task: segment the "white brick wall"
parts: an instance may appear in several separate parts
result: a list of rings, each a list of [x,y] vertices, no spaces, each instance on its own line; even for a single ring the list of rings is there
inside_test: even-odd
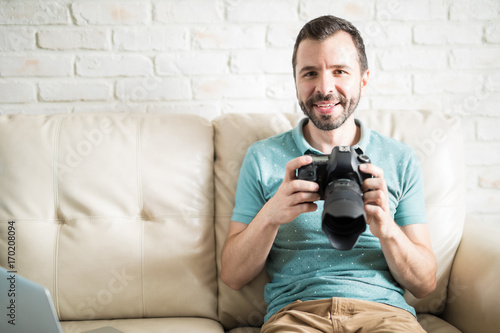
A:
[[[102,112],[139,112],[194,113],[211,119],[226,112],[289,112],[298,110],[291,67],[291,52],[297,32],[306,21],[323,14],[332,14],[350,19],[359,29],[365,40],[371,72],[371,79],[368,93],[359,105],[360,109],[391,109],[395,110],[428,109],[461,117],[464,125],[468,180],[468,213],[500,224],[500,4],[498,0],[174,0],[39,0],[0,0],[0,113]]]

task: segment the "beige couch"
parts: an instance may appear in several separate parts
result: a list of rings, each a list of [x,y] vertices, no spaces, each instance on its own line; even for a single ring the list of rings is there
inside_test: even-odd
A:
[[[41,116],[14,115],[0,117],[0,266],[7,266],[7,221],[14,221],[16,234],[16,268],[20,274],[47,286],[51,293],[65,332],[79,332],[110,325],[126,332],[259,332],[249,326],[260,326],[266,308],[262,289],[268,277],[264,273],[242,290],[234,291],[224,285],[218,277],[221,251],[232,210],[239,168],[247,147],[255,141],[292,128],[301,117],[295,114],[224,115],[211,122],[192,115],[120,114],[103,113]],[[429,297],[419,301],[408,295],[408,301],[416,307],[423,327],[429,332],[459,332],[453,325],[464,332],[497,332],[500,328],[500,250],[498,229],[475,222],[467,223],[461,245],[465,211],[464,200],[465,175],[459,122],[424,112],[370,112],[358,115],[372,128],[406,142],[414,147],[421,160],[425,183],[427,213],[434,249],[439,265],[437,290]]]

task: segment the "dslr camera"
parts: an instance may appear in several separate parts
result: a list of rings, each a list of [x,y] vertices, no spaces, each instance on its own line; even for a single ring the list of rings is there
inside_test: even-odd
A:
[[[298,179],[317,182],[319,186],[320,199],[325,201],[322,216],[322,229],[327,236],[332,247],[338,250],[349,250],[353,248],[361,235],[366,229],[366,214],[362,197],[361,186],[364,180],[372,176],[359,171],[359,164],[370,163],[370,160],[359,147],[347,146],[335,146],[330,155],[321,155],[311,154],[313,160],[311,164],[300,167],[297,171]]]

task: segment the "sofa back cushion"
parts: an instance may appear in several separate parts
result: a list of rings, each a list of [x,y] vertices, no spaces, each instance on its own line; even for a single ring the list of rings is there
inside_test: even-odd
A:
[[[453,259],[462,235],[465,212],[464,201],[464,163],[462,151],[462,140],[460,126],[456,119],[450,119],[425,111],[404,112],[370,111],[356,114],[368,127],[395,138],[412,146],[420,159],[424,181],[427,218],[432,240],[433,249],[438,262],[438,286],[433,294],[418,301],[409,292],[405,295],[409,303],[416,307],[417,312],[439,313],[446,302],[448,280]],[[214,121],[216,158],[215,169],[216,193],[216,230],[218,259],[226,237],[232,211],[239,170],[247,148],[254,142],[292,128],[302,116],[295,114],[285,115],[254,114],[252,115],[225,115]],[[239,291],[232,290],[219,280],[219,318],[226,328],[249,325],[260,325],[266,310],[266,304],[263,298],[264,286],[268,278],[264,272],[257,279]],[[220,270],[220,258],[218,264]]]
[[[19,273],[48,287],[53,297],[57,313],[62,320],[77,320],[111,318],[186,316],[216,318],[217,292],[213,219],[213,132],[211,124],[200,116],[115,114],[92,114],[37,116],[17,115],[0,117],[0,253],[7,253],[7,221],[14,221],[16,236],[15,268]],[[7,256],[0,256],[0,265],[7,267]]]

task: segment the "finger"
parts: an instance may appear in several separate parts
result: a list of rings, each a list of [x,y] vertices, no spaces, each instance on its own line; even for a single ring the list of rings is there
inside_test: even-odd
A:
[[[285,175],[284,180],[289,180],[296,179],[296,170],[301,167],[309,164],[312,163],[312,157],[308,155],[302,155],[304,156],[300,156],[297,158],[293,159],[286,164],[286,171]]]
[[[383,207],[385,206],[385,199],[386,197],[384,192],[380,190],[375,190],[377,191],[372,191],[368,192],[363,195],[363,201],[365,205],[373,205]]]
[[[319,200],[320,198],[319,194],[318,193],[306,192],[299,192],[297,193],[296,193],[292,196],[291,201],[292,205],[296,205],[304,203],[312,203]]]
[[[318,192],[320,186],[316,183],[311,181],[301,180],[295,179],[289,183],[289,193],[291,194],[299,192]]]
[[[317,204],[310,202],[306,202],[308,203],[303,203],[295,206],[295,207],[297,211],[297,216],[303,213],[312,212],[313,212],[317,210]]]
[[[374,205],[365,205],[365,208],[366,214],[373,217],[377,220],[382,220],[384,213],[383,209],[381,207]],[[372,221],[372,219],[371,218],[367,218],[367,224],[370,225]]]
[[[367,178],[369,179],[365,179],[361,187],[361,189],[364,193],[370,191],[377,190],[381,190],[385,191],[386,189],[386,183],[384,178]]]
[[[373,164],[368,163],[362,164],[359,166],[359,170],[362,172],[370,174],[374,177],[377,178],[383,178],[384,172],[382,171],[384,170],[379,167]]]

